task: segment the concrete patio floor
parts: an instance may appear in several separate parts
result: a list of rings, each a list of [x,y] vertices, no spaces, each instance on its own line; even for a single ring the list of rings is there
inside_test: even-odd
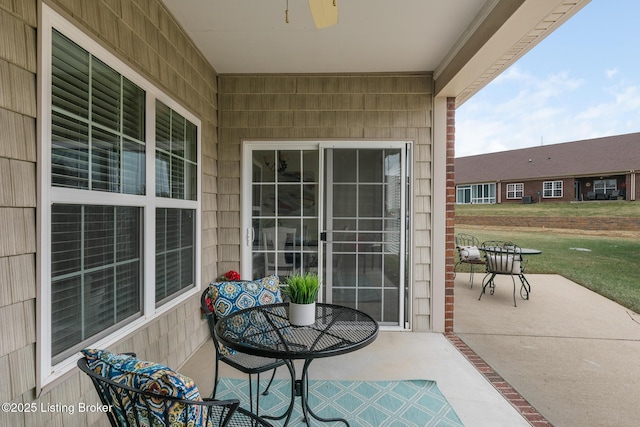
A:
[[[530,425],[514,408],[478,371],[456,348],[444,335],[436,333],[382,332],[371,345],[352,353],[340,356],[315,360],[310,368],[310,379],[374,380],[428,379],[436,381],[439,388],[452,406],[465,426],[492,427],[517,427]],[[203,395],[210,395],[213,387],[214,370],[212,341],[208,340],[185,365],[180,368],[180,372],[194,379]],[[248,378],[239,372],[221,363],[221,376],[232,378]],[[277,378],[289,378],[287,369],[281,368],[277,374]],[[298,372],[302,371],[300,366],[296,365]]]
[[[458,273],[455,283],[455,336],[449,337],[436,333],[382,332],[374,343],[363,349],[346,355],[314,361],[309,372],[312,379],[379,380],[408,379],[433,379],[467,427],[512,427],[538,425],[525,419],[511,403],[524,399],[543,415],[540,425],[552,425],[556,427],[612,427],[637,426],[640,414],[640,316],[558,275],[527,275],[532,287],[531,299],[527,301],[517,298],[518,307],[513,306],[513,285],[508,277],[498,277],[496,295],[486,295],[478,302],[482,274],[476,275],[474,288],[470,288],[468,274]],[[179,371],[195,380],[204,395],[211,394],[214,369],[212,344],[209,339]],[[459,350],[456,341],[487,364],[500,382],[504,381],[518,392],[507,400],[489,380],[485,369],[482,374]],[[221,377],[247,378],[242,374],[222,364]],[[280,368],[278,378],[288,378],[288,372]]]
[[[532,287],[531,298],[527,302],[517,297],[518,307],[513,306],[513,286],[509,277],[499,277],[495,295],[486,294],[478,302],[483,274],[475,275],[475,285],[470,289],[468,274],[458,274],[455,285],[455,334],[515,389],[555,427],[613,426],[618,427],[640,425],[640,315],[625,308],[558,275],[526,275]]]

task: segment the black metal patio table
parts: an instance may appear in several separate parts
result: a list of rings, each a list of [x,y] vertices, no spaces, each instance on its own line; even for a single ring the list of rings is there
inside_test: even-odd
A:
[[[337,305],[320,303],[316,303],[316,322],[308,326],[293,326],[288,321],[288,303],[275,304],[259,306],[241,310],[220,319],[216,324],[215,333],[221,343],[237,351],[258,356],[286,360],[291,376],[291,402],[285,414],[278,416],[262,416],[269,419],[286,419],[284,425],[288,425],[293,411],[296,396],[300,396],[303,416],[308,427],[310,424],[309,415],[322,422],[340,421],[349,426],[348,422],[342,418],[329,419],[320,417],[309,408],[308,395],[308,369],[313,359],[335,356],[355,351],[368,345],[376,339],[378,332],[378,323],[366,313],[347,307]],[[297,379],[293,360],[304,360],[301,378]]]

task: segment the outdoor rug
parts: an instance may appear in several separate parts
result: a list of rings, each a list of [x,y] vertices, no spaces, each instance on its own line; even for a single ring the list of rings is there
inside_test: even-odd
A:
[[[442,394],[434,381],[424,380],[382,381],[361,381],[309,380],[309,402],[314,413],[324,418],[340,417],[345,418],[352,427],[420,427],[430,426],[447,427],[458,427],[463,425],[456,413]],[[279,415],[285,412],[290,402],[290,380],[274,380],[268,396],[260,396],[260,415]],[[248,395],[248,379],[220,379],[216,399],[240,399],[242,407],[249,408]],[[296,396],[296,402],[289,426],[298,426],[303,424],[300,406],[300,398]],[[330,426],[345,426],[336,422],[321,425]],[[275,425],[282,425],[283,421],[271,421]],[[262,381],[261,391],[267,382]],[[312,425],[318,424],[314,419]]]

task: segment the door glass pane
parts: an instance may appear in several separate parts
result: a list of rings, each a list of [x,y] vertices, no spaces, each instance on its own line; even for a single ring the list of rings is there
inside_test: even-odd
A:
[[[251,262],[253,278],[276,274],[282,279],[295,272],[316,272],[318,267],[318,194],[319,158],[317,150],[253,150],[251,154],[252,160],[252,219],[253,237]]]
[[[366,182],[379,183],[383,181],[383,168],[379,167],[362,167],[358,168],[359,182],[366,183]],[[359,150],[359,160],[361,165],[381,165],[383,162],[383,152],[380,150]]]
[[[333,149],[327,151],[327,220],[326,229],[330,231],[331,237],[326,245],[327,259],[332,261],[326,266],[330,271],[325,290],[331,302],[349,305],[366,312],[383,324],[396,325],[400,324],[400,289],[405,280],[401,276],[401,252],[400,237],[403,226],[402,186],[405,178],[401,176],[401,149]]]
[[[334,164],[333,171],[333,182],[337,183],[346,182],[356,182],[357,178],[357,170],[355,166],[357,162],[357,150],[341,150],[339,156],[335,156],[333,160]]]
[[[297,150],[295,151],[287,151],[281,150],[277,152],[276,159],[276,163],[278,175],[278,182],[301,182],[302,177],[301,152]]]
[[[360,218],[380,217],[382,216],[384,207],[383,200],[383,185],[368,185],[364,184],[359,186],[358,203],[358,214]]]
[[[357,200],[354,196],[357,192],[357,185],[341,184],[336,184],[333,188],[333,216],[336,218],[347,217],[351,217],[355,218],[357,215]]]

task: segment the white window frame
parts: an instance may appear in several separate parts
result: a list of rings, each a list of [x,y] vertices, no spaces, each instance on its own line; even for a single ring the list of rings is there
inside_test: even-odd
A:
[[[555,181],[543,181],[543,198],[563,198],[563,180],[557,180]]]
[[[479,183],[477,184],[471,184],[471,204],[496,204],[496,183]],[[493,196],[488,194],[493,190]]]
[[[456,204],[470,204],[471,202],[471,185],[458,185],[460,186],[456,186]],[[469,203],[466,203],[466,197],[468,194],[469,198]]]
[[[524,195],[524,183],[508,183],[507,186],[506,191],[506,195],[507,199],[521,199]]]
[[[79,355],[75,354],[56,364],[52,365],[51,294],[51,204],[56,203],[134,206],[143,208],[143,256],[142,269],[143,285],[142,316],[92,344],[97,348],[109,347],[130,335],[200,292],[201,282],[201,169],[198,170],[196,200],[161,198],[155,196],[155,101],[159,100],[197,126],[197,166],[202,167],[201,150],[201,120],[195,116],[82,31],[43,3],[39,28],[38,51],[39,64],[38,79],[39,110],[38,115],[38,200],[37,235],[38,253],[37,263],[38,273],[37,298],[37,362],[36,385],[38,393],[50,388],[64,375],[74,369]],[[146,194],[141,196],[55,187],[51,186],[51,83],[52,32],[54,28],[69,38],[144,90],[146,94],[146,153],[146,173],[147,189]],[[194,287],[179,294],[162,305],[156,307],[155,292],[155,208],[191,209],[195,211],[195,280]]]
[[[594,180],[594,184],[593,189],[596,193],[606,194],[610,194],[611,191],[617,190],[617,180],[614,178],[610,178],[606,179],[600,179]]]

